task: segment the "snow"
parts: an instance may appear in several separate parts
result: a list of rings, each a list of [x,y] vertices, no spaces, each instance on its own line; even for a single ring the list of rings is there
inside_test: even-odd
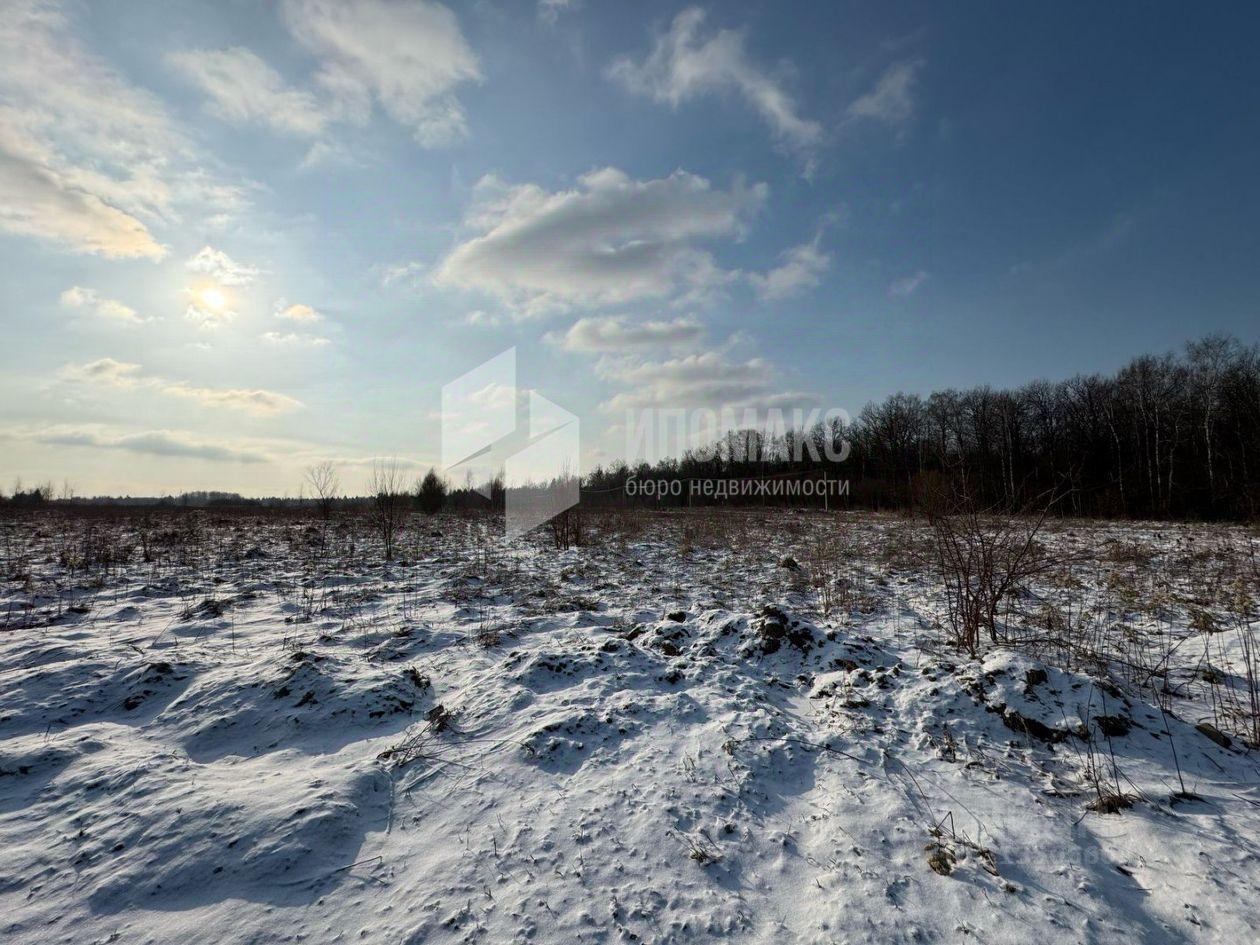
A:
[[[367,533],[354,526],[331,527],[326,551],[313,550],[318,524],[231,519],[205,521],[196,540],[174,540],[157,561],[70,573],[56,560],[57,530],[27,522],[28,575],[4,584],[5,629],[0,630],[0,937],[13,942],[910,942],[951,941],[1230,942],[1248,941],[1260,923],[1260,767],[1236,734],[1227,749],[1194,728],[1209,715],[1190,685],[1166,714],[1136,682],[1096,667],[1054,665],[1023,648],[991,647],[974,660],[940,643],[940,602],[927,573],[891,552],[916,525],[861,515],[846,566],[862,592],[843,613],[821,614],[806,572],[776,566],[787,553],[807,563],[807,542],[828,520],[769,512],[743,515],[735,535],[678,539],[686,519],[662,515],[581,548],[557,551],[538,541],[504,545],[477,519],[416,520],[402,562],[382,566]],[[1161,602],[1150,632],[1181,634],[1186,655],[1201,645],[1183,601]],[[1220,535],[1126,526],[1125,537],[1173,554],[1188,541],[1216,542]],[[1118,814],[1093,812],[1099,786],[1135,800]],[[1052,537],[1062,545],[1098,544],[1100,526],[1077,526]],[[1079,597],[1097,594],[1101,581],[1086,577]]]

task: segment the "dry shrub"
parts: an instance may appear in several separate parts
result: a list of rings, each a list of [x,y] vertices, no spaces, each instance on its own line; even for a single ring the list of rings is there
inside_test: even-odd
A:
[[[849,582],[843,576],[844,564],[851,552],[846,540],[847,536],[842,530],[828,528],[812,535],[804,555],[810,583],[818,597],[819,605],[824,616],[829,618],[848,597]]]
[[[397,536],[405,519],[410,500],[403,474],[396,460],[378,461],[373,466],[369,484],[369,491],[372,496],[369,511],[371,522],[381,541],[384,558],[388,562],[393,560]]]
[[[939,500],[928,507],[928,517],[934,533],[936,561],[944,581],[951,643],[973,654],[978,653],[984,635],[993,643],[1004,642],[998,627],[999,609],[1006,598],[1025,591],[1030,581],[1053,565],[1036,539],[1053,503],[1043,501],[1039,512],[1031,514],[999,515],[979,508],[964,490],[946,499]]]
[[[546,524],[547,529],[551,536],[556,549],[565,549],[575,546],[581,546],[584,542],[585,531],[580,507],[574,506],[563,511],[552,517]]]

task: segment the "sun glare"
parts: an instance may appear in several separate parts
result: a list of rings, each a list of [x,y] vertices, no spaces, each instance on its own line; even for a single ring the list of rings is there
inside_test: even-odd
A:
[[[226,297],[222,290],[214,286],[208,286],[197,291],[197,300],[202,307],[210,311],[218,313],[225,309],[227,302]]]

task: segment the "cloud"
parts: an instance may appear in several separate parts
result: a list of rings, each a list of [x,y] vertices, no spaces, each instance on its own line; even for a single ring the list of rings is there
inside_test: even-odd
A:
[[[238,264],[225,253],[206,245],[184,263],[188,271],[206,274],[223,286],[240,286],[250,284],[261,274],[261,270],[253,267]]]
[[[918,73],[924,63],[916,60],[892,64],[882,75],[873,89],[850,104],[845,113],[849,119],[870,119],[881,123],[902,134],[906,131],[915,113],[914,93],[916,89]]]
[[[618,317],[581,318],[566,331],[547,333],[545,340],[570,352],[622,354],[636,350],[671,347],[696,342],[704,332],[700,323],[692,318],[647,321],[635,324]]]
[[[799,245],[786,250],[781,256],[781,264],[764,274],[750,273],[748,278],[758,296],[764,301],[773,301],[797,295],[820,284],[822,276],[830,266],[831,256],[822,250],[817,238],[813,242]]]
[[[278,318],[302,322],[317,322],[323,320],[323,315],[308,305],[301,303],[288,303],[282,299],[277,301],[275,314]]]
[[[475,202],[464,223],[478,234],[457,247],[436,266],[432,279],[439,285],[476,290],[493,295],[522,316],[567,309],[575,305],[606,306],[646,299],[693,301],[736,276],[719,268],[710,253],[696,244],[705,239],[742,237],[748,220],[763,204],[768,191],[764,184],[746,186],[738,181],[729,192],[713,188],[707,180],[681,170],[663,178],[641,182],[610,166],[584,175],[574,189],[551,193],[534,184],[509,187],[491,176],[478,183]]]
[[[236,311],[226,306],[212,306],[207,304],[202,293],[188,288],[185,292],[189,300],[184,313],[185,318],[195,324],[198,328],[213,330],[235,319],[237,315]]]
[[[437,460],[429,459],[416,459],[391,455],[385,456],[332,457],[328,460],[340,467],[352,467],[373,470],[381,464],[394,465],[401,469],[410,469],[424,471],[441,465]]]
[[[95,290],[78,286],[73,286],[60,293],[59,302],[65,307],[90,309],[94,314],[101,318],[126,324],[141,324],[147,320],[139,316],[135,310],[119,301],[100,297]]]
[[[469,326],[488,328],[498,327],[503,323],[503,319],[499,314],[486,311],[482,309],[477,309],[467,312],[461,319],[462,323]]]
[[[351,146],[340,142],[326,139],[321,139],[313,142],[298,166],[300,170],[309,170],[320,167],[339,166],[345,167],[364,168],[370,166],[359,157]]]
[[[331,344],[330,338],[302,333],[283,333],[270,331],[262,334],[262,338],[272,344],[287,345],[296,345],[323,346]]]
[[[676,15],[668,32],[657,37],[648,56],[639,63],[628,57],[618,57],[608,69],[608,75],[630,90],[674,107],[702,96],[730,90],[739,93],[770,127],[778,141],[800,148],[811,148],[822,139],[822,127],[818,122],[801,117],[793,100],[778,81],[750,60],[744,47],[744,32],[720,30],[701,42],[699,34],[705,17],[703,9],[691,7]]]
[[[578,9],[582,4],[582,0],[538,0],[538,12],[540,17],[549,24],[554,24],[561,13]]]
[[[414,287],[429,269],[428,265],[419,261],[408,261],[406,262],[374,266],[375,270],[379,274],[382,285],[387,286],[398,284],[403,284],[409,287]]]
[[[602,378],[629,387],[600,406],[607,412],[654,408],[763,409],[806,406],[818,403],[816,395],[800,392],[774,390],[775,373],[769,362],[759,358],[735,363],[719,352],[710,351],[670,360],[634,362],[625,360],[604,360],[597,368]]]
[[[272,456],[253,448],[204,440],[181,431],[155,430],[119,435],[113,435],[86,428],[61,427],[32,434],[22,438],[48,445],[118,450],[144,455],[193,459],[218,462],[257,463],[272,462]]]
[[[9,0],[0,19],[0,194],[0,229],[56,244],[72,251],[116,259],[162,259],[168,252],[150,228],[179,221],[179,207],[192,207],[202,219],[212,205],[222,214],[240,209],[241,189],[218,182],[198,162],[198,157],[156,96],[134,86],[82,46],[73,34],[67,13],[58,3],[33,0]]]
[[[912,296],[929,278],[929,274],[922,270],[920,270],[911,275],[894,280],[887,289],[889,297],[896,298],[902,298]]]
[[[367,122],[375,102],[395,121],[411,129],[416,140],[426,146],[440,146],[463,138],[467,133],[466,117],[454,91],[462,83],[481,80],[479,62],[468,46],[453,12],[443,5],[422,0],[286,0],[282,5],[284,22],[297,41],[321,61],[315,80],[338,118],[358,123]]]
[[[99,195],[83,189],[76,184],[71,173],[56,166],[58,159],[51,151],[39,148],[4,124],[12,117],[0,110],[0,227],[14,233],[64,245],[76,251],[112,258],[163,258],[166,252],[140,220],[110,204]]]
[[[1109,253],[1126,242],[1132,235],[1139,221],[1129,212],[1121,212],[1106,219],[1100,228],[1094,220],[1090,222],[1091,231],[1082,238],[1069,243],[1064,249],[1049,256],[1033,260],[1023,260],[1009,267],[1009,274],[1015,276],[1031,273],[1051,273]]]
[[[106,357],[81,365],[69,365],[63,369],[63,376],[76,379],[118,387],[135,387],[139,382],[138,374],[142,368],[139,364],[119,361],[112,358]]]
[[[299,400],[280,393],[258,389],[206,388],[143,373],[141,365],[106,357],[81,365],[69,364],[60,371],[63,380],[126,390],[148,390],[167,396],[196,401],[205,406],[230,409],[262,416],[292,411],[304,406]]]
[[[282,19],[297,42],[316,57],[318,64],[311,88],[294,86],[254,52],[242,47],[185,50],[168,54],[167,61],[206,95],[208,112],[235,125],[260,125],[286,135],[315,140],[300,164],[305,169],[328,163],[358,163],[348,149],[327,137],[335,124],[365,125],[378,105],[388,117],[410,129],[418,142],[427,147],[445,146],[467,136],[467,120],[454,91],[463,83],[482,79],[477,59],[470,49],[451,10],[439,3],[412,0],[282,0]]]
[[[229,409],[263,416],[292,411],[303,406],[301,402],[289,396],[262,389],[229,389],[196,387],[180,382],[163,381],[156,388],[165,394],[193,400],[205,406]]]
[[[208,96],[207,110],[218,118],[236,125],[261,124],[283,133],[303,137],[319,137],[331,122],[327,107],[308,92],[289,87],[280,75],[252,51],[238,46],[223,50],[188,50],[169,53],[166,60]]]

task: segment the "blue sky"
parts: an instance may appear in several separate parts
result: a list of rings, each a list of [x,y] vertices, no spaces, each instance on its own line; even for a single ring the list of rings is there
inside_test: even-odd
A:
[[[438,460],[440,386],[511,345],[519,349],[519,380],[581,416],[586,462],[618,456],[627,407],[836,406],[851,410],[891,393],[1112,370],[1136,353],[1169,349],[1210,331],[1260,338],[1260,131],[1255,9],[1242,4],[1030,4],[474,2],[287,0],[277,3],[16,3],[0,22],[0,429],[4,477],[70,479],[80,492],[146,493],[220,487],[255,494],[297,493],[304,465],[333,459],[349,489],[360,488],[373,457],[395,455],[418,470]]]

